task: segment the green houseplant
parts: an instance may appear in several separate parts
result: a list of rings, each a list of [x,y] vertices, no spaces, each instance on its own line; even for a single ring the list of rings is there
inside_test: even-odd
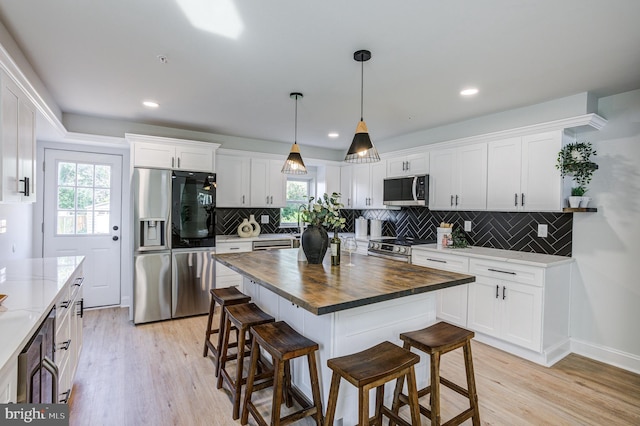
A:
[[[333,192],[330,196],[326,193],[318,198],[310,197],[307,206],[302,207],[302,220],[309,225],[303,233],[301,237],[303,250],[309,263],[316,264],[321,264],[328,248],[328,239],[327,229],[333,230],[337,234],[338,230],[344,228],[347,219],[340,217],[340,209],[344,206],[339,200],[341,194]]]
[[[570,207],[577,207],[583,204],[584,208],[588,202],[588,197],[583,197],[587,190],[587,186],[591,181],[593,173],[598,169],[598,165],[592,161],[591,157],[596,156],[596,152],[593,148],[590,142],[575,142],[564,146],[559,152],[557,158],[556,168],[560,170],[562,177],[571,176],[576,185],[571,191],[571,196],[569,200]]]

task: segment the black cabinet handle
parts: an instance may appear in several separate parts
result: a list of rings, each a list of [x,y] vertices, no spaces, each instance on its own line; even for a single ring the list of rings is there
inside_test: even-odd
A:
[[[71,389],[69,389],[65,392],[60,394],[60,396],[64,396],[65,397],[61,399],[60,398],[59,403],[65,404],[68,403],[70,397]]]
[[[67,301],[63,301],[60,303],[60,307],[65,309],[69,307],[70,303],[70,300],[65,300]]]
[[[83,284],[84,278],[85,277],[80,277],[76,278],[73,285],[76,286],[81,286]]]
[[[71,339],[68,340],[60,344],[60,350],[68,350],[70,346],[71,342]]]
[[[516,192],[514,195],[514,202],[515,200],[514,206],[516,206],[517,208],[518,204],[518,195]]]
[[[451,206],[455,205],[453,203],[454,196],[452,195],[451,195],[450,200],[450,204]]]
[[[443,260],[428,258],[426,259],[429,261],[437,262],[441,263],[445,263],[446,265],[447,261]]]
[[[26,197],[30,196],[30,178],[28,177],[23,177],[25,178],[18,181],[23,182],[25,183],[24,191],[18,191],[21,193],[25,195]]]
[[[455,197],[455,204],[457,207],[459,203],[458,202],[459,197],[457,194]]]
[[[503,286],[503,295],[502,299],[504,300],[506,297],[506,286]]]
[[[488,271],[496,272],[500,273],[513,275],[517,275],[516,272],[506,271],[499,270],[491,268],[488,268]]]
[[[113,236],[112,239],[114,241],[118,241],[119,239],[119,237],[117,236]]]
[[[78,314],[80,318],[83,318],[84,310],[84,300],[83,298],[78,302],[77,302],[80,306],[80,310]]]
[[[496,285],[496,299],[499,298],[499,285]]]
[[[521,205],[524,206],[525,206],[525,195],[523,192],[521,195]]]

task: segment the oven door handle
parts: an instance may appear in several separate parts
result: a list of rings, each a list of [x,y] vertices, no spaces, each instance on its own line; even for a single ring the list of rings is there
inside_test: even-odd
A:
[[[410,257],[406,256],[398,256],[382,254],[381,253],[368,251],[368,255],[374,257],[384,258],[385,259],[397,261],[408,263],[410,262]]]

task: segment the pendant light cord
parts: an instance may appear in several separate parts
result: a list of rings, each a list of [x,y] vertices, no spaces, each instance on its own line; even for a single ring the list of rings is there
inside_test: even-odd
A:
[[[363,69],[364,61],[361,61],[361,121],[363,121]]]
[[[294,137],[294,143],[297,144],[297,109],[298,95],[295,95],[295,112]]]

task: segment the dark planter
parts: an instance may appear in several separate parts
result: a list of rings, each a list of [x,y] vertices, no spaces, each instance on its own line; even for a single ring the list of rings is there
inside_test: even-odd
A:
[[[303,250],[309,264],[321,264],[328,248],[328,235],[325,229],[321,227],[313,225],[309,225],[303,233],[301,239]]]

